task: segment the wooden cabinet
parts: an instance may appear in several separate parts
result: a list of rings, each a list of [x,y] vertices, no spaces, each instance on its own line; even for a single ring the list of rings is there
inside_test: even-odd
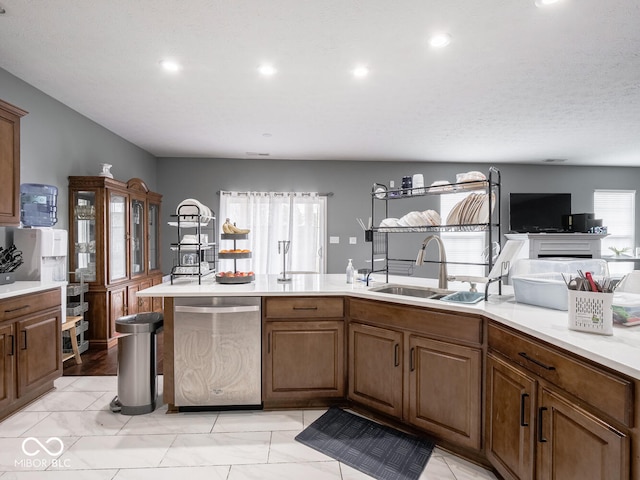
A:
[[[409,339],[409,422],[414,425],[459,445],[480,450],[481,428],[481,399],[482,353],[480,349],[430,339],[410,334]]]
[[[90,320],[88,336],[91,348],[108,348],[116,345],[115,322],[119,316],[153,310],[151,299],[137,299],[136,292],[161,281],[159,224],[161,195],[150,191],[142,180],[135,178],[125,182],[99,176],[86,177],[69,177],[70,270],[82,273],[89,286],[87,297],[89,304],[87,316]]]
[[[44,313],[17,321],[17,330],[18,380],[17,392],[18,398],[48,379],[54,379],[58,377],[61,371],[62,358],[61,339],[61,314],[58,310]]]
[[[349,299],[349,399],[362,405],[406,422],[448,442],[477,450],[481,449],[482,335],[482,318],[427,309],[358,299]]]
[[[62,375],[61,311],[61,289],[50,289],[42,292],[18,296],[0,301],[0,335],[2,359],[0,363],[0,420],[32,400],[53,388],[53,381]]]
[[[488,329],[490,350],[487,363],[486,456],[505,479],[609,480],[631,479],[629,428],[633,426],[633,382],[627,379],[565,354],[541,343],[510,331],[491,322]]]
[[[266,406],[287,406],[324,405],[338,402],[345,398],[345,364],[344,301],[342,297],[272,297],[263,299],[263,398]]]
[[[403,339],[403,334],[394,330],[356,323],[349,323],[349,366],[348,371],[349,399],[398,419],[402,418],[404,348]]]
[[[531,375],[513,366],[490,353],[487,357],[486,376],[487,387],[486,422],[486,445],[485,450],[487,457],[505,479],[532,479],[534,474],[535,423],[536,413],[537,382]]]
[[[538,434],[537,463],[538,469],[537,478],[555,480],[621,480],[630,478],[629,461],[629,438],[605,421],[581,409],[577,405],[550,389],[541,388],[537,413]]]
[[[0,170],[1,174],[0,179],[0,226],[16,226],[20,224],[20,118],[28,113],[0,99]]]
[[[0,354],[2,355],[0,359],[0,411],[2,411],[14,401],[16,395],[15,372],[16,365],[15,338],[15,331],[13,323],[0,325]]]

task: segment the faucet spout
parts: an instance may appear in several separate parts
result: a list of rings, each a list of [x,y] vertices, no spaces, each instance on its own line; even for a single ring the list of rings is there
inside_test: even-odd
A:
[[[438,281],[438,288],[444,289],[448,289],[448,279],[446,259],[446,254],[444,244],[440,236],[434,235],[430,235],[424,239],[416,261],[417,266],[423,264],[424,252],[428,244],[433,240],[438,244],[439,258],[440,263]]]

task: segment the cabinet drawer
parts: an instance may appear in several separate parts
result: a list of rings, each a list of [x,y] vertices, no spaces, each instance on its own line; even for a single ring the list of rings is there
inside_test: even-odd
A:
[[[342,318],[344,315],[344,297],[272,297],[265,300],[265,314],[267,318]]]
[[[59,307],[61,304],[61,294],[59,288],[36,293],[22,295],[3,300],[0,300],[0,321],[8,320],[27,315],[54,307]]]
[[[483,322],[482,318],[463,314],[395,304],[368,300],[349,299],[349,320],[391,328],[408,330],[434,338],[467,343],[473,345],[481,345],[483,341]]]
[[[633,426],[633,385],[630,381],[560,352],[560,351],[506,330],[500,326],[490,323],[488,329],[488,344],[490,348],[500,352],[516,363],[535,373],[540,377],[554,384],[604,413],[628,426]]]

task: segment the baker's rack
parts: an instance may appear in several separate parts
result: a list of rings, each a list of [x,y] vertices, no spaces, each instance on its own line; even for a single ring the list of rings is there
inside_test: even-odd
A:
[[[175,252],[174,261],[170,276],[172,285],[175,278],[182,277],[196,277],[200,285],[202,278],[214,274],[216,270],[216,247],[215,236],[216,217],[214,213],[209,216],[204,216],[199,206],[194,204],[181,204],[178,208],[177,213],[169,216],[175,220],[167,223],[171,226],[176,227],[177,241],[171,244],[170,249]],[[196,255],[198,260],[196,264],[188,264],[184,261],[185,255]],[[194,242],[184,242],[183,237],[187,231],[198,240]],[[203,241],[203,235],[207,235],[207,241]]]

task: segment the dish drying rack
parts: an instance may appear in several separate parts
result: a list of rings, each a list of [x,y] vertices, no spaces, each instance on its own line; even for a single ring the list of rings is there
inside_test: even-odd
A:
[[[389,283],[389,274],[398,271],[398,265],[415,264],[415,259],[389,258],[389,237],[394,234],[425,233],[458,232],[485,232],[487,245],[492,246],[495,242],[499,243],[502,236],[501,221],[501,173],[496,167],[490,167],[486,179],[467,182],[451,183],[445,187],[441,186],[390,189],[383,183],[374,183],[371,190],[371,224],[365,231],[365,241],[371,244],[370,270],[366,277],[366,285],[369,285],[370,275],[376,273],[385,273],[385,282]],[[418,197],[439,196],[469,191],[481,191],[487,194],[487,198],[489,217],[487,222],[470,224],[403,226],[393,227],[389,226],[377,227],[381,220],[390,216],[390,203],[406,201]],[[499,259],[494,259],[490,253],[485,262],[465,262],[429,260],[425,259],[424,263],[468,265],[484,266],[491,275],[486,277],[473,277],[479,283],[485,283],[485,299],[488,298],[488,290],[491,283],[499,282],[498,293],[502,294],[502,282],[510,267],[508,262],[497,270],[498,261],[503,262]],[[407,268],[408,275],[413,274],[413,269]],[[454,276],[457,281],[463,276]]]

